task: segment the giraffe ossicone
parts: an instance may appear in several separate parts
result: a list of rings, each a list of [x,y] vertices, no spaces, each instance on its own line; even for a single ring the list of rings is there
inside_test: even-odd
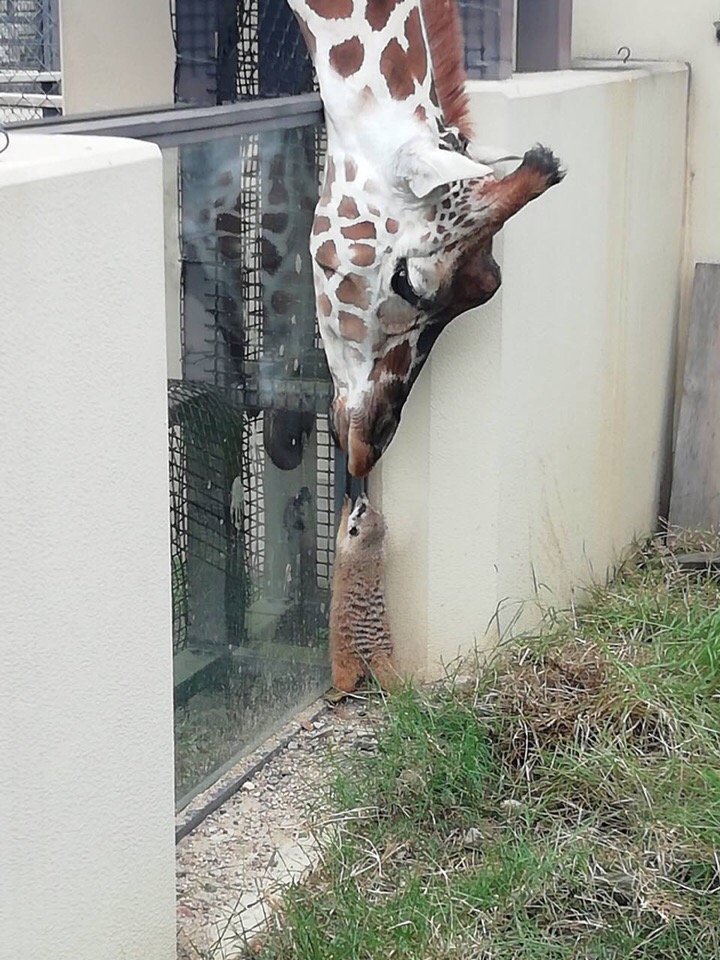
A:
[[[362,478],[371,471],[395,435],[406,399],[440,333],[454,317],[489,300],[501,285],[500,270],[492,255],[492,238],[509,218],[565,176],[554,153],[539,145],[527,151],[516,170],[498,179],[495,166],[515,158],[506,151],[474,144],[465,89],[461,30],[455,0],[287,0],[298,19],[316,70],[327,122],[327,156],[323,187],[318,202],[310,241],[319,327],[335,389],[331,419],[336,440],[347,454],[350,474]]]

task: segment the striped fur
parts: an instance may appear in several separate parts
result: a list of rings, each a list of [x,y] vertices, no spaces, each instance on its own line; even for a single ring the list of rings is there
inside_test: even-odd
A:
[[[384,589],[384,552],[385,526],[382,514],[371,506],[366,497],[360,497],[352,511],[349,499],[345,502],[336,546],[330,619],[330,649],[333,684],[337,689],[352,693],[364,678],[374,676],[385,689],[391,686],[396,675],[391,663],[393,648],[386,611]]]

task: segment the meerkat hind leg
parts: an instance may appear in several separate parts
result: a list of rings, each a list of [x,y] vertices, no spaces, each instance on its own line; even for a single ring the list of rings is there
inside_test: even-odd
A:
[[[362,662],[358,656],[346,650],[333,652],[331,667],[333,685],[339,690],[348,693],[354,692],[365,673]]]

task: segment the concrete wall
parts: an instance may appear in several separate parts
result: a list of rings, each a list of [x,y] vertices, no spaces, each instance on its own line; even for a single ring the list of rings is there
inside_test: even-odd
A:
[[[500,293],[489,305],[455,320],[441,338],[406,407],[401,428],[371,481],[385,512],[390,527],[388,600],[401,665],[420,674],[435,675],[439,662],[497,636],[498,621],[486,632],[499,604],[502,631],[520,614],[516,629],[536,621],[535,595],[544,604],[567,605],[575,587],[603,575],[632,537],[653,529],[667,460],[684,207],[687,72],[683,66],[659,66],[627,72],[580,72],[517,76],[509,81],[471,85],[473,114],[484,141],[520,152],[538,140],[553,147],[570,169],[566,180],[507,224],[497,247],[504,278]]]
[[[168,0],[60,0],[62,84],[64,113],[80,114],[111,110],[173,104],[175,54],[170,21],[170,5]]]
[[[3,694],[0,698],[2,855],[0,861],[0,956],[85,960],[166,960],[174,957],[173,765],[162,186],[161,156],[155,147],[126,141],[11,134],[11,146],[0,158],[0,223],[4,224],[0,273],[2,344],[0,351],[0,612]]]
[[[631,48],[633,58],[674,60],[688,62],[691,68],[689,127],[688,213],[686,231],[686,250],[682,273],[682,299],[679,364],[678,369],[681,378],[695,261],[720,261],[720,231],[717,226],[720,207],[720,178],[717,174],[720,138],[720,50],[713,23],[720,18],[720,6],[716,0],[605,0],[574,0],[573,54],[577,58],[614,58],[619,47],[626,45]]]

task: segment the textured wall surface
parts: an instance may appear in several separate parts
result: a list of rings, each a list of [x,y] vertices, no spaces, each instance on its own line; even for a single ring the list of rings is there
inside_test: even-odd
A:
[[[169,569],[162,169],[158,148],[128,141],[15,134],[0,161],[0,220],[2,224],[0,390],[0,637],[3,693],[0,702],[2,852],[0,860],[0,956],[85,960],[171,960],[174,956],[174,875],[171,621]]]
[[[689,166],[686,247],[683,270],[679,371],[681,379],[695,262],[699,261],[720,262],[720,231],[717,226],[720,207],[720,178],[717,174],[720,143],[720,47],[713,22],[720,19],[720,7],[716,0],[692,0],[685,2],[661,0],[574,0],[573,55],[577,58],[614,58],[619,47],[627,44],[635,59],[687,61],[691,70],[689,113]]]
[[[525,209],[505,227],[496,251],[503,268],[503,286],[492,303],[457,320],[443,334],[406,407],[402,427],[372,481],[389,523],[389,606],[401,662],[408,669],[431,675],[460,652],[489,642],[519,614],[517,629],[537,621],[537,604],[567,605],[575,589],[604,573],[634,536],[649,531],[655,525],[668,456],[680,280],[685,186],[687,70],[682,65],[655,65],[632,71],[519,75],[509,81],[472,85],[472,105],[479,139],[521,153],[537,140],[552,146],[570,169],[565,182]]]
[[[60,0],[63,111],[68,114],[80,114],[100,111],[173,104],[173,94],[175,57],[168,0],[70,0]]]

